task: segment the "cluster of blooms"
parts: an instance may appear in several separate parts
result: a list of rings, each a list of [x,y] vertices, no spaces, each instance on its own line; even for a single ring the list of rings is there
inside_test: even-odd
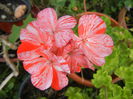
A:
[[[88,68],[94,70],[94,69],[93,65],[102,66],[105,62],[105,57],[112,53],[113,42],[111,37],[109,35],[105,34],[106,29],[106,25],[104,21],[99,17],[95,15],[85,15],[81,16],[78,22],[78,36],[75,35],[72,29],[73,28],[74,28],[77,23],[76,19],[73,17],[68,15],[61,17],[57,20],[57,16],[55,10],[51,8],[46,8],[38,13],[37,18],[37,20],[33,21],[28,24],[26,28],[21,30],[20,38],[21,42],[22,42],[18,48],[17,55],[18,53],[18,58],[23,61],[23,65],[25,70],[30,73],[33,85],[41,90],[44,90],[50,87],[50,86],[56,90],[59,90],[65,87],[68,83],[68,79],[66,75],[70,73],[79,72],[80,72],[81,68],[81,67]]]

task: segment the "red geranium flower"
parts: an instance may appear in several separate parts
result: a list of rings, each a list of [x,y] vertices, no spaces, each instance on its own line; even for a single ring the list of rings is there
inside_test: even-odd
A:
[[[56,12],[51,8],[46,8],[39,13],[37,17],[37,20],[29,23],[26,28],[21,30],[20,39],[22,43],[20,45],[17,52],[18,53],[18,57],[19,59],[24,61],[23,63],[25,70],[29,72],[31,75],[31,80],[34,86],[42,90],[44,90],[50,87],[51,85],[54,89],[58,90],[61,89],[67,85],[68,84],[68,80],[66,76],[66,73],[70,73],[69,67],[65,60],[64,60],[62,56],[56,56],[53,50],[56,48],[65,46],[72,38],[73,32],[71,28],[73,28],[76,24],[76,19],[71,16],[64,16],[60,18],[59,18],[58,22],[57,19]]]
[[[76,38],[76,43],[78,46],[78,47],[82,49],[84,53],[87,57],[88,61],[89,61],[94,64],[100,66],[102,66],[105,62],[105,61],[104,57],[110,55],[112,52],[113,43],[112,39],[109,35],[105,34],[106,29],[106,25],[104,21],[99,17],[95,15],[84,15],[79,19],[78,30],[79,37],[75,36]]]
[[[40,12],[39,13],[37,17],[38,21],[39,21],[37,26],[38,26],[43,30],[41,31],[45,31],[45,32],[49,33],[49,35],[53,36],[55,44],[55,46],[60,47],[62,47],[66,45],[72,37],[74,33],[73,33],[72,29],[76,24],[77,23],[74,17],[67,15],[60,17],[57,21],[57,16],[55,10],[51,8],[47,8],[45,9]]]
[[[37,20],[32,22],[28,24],[26,28],[21,30],[20,39],[22,43],[20,45],[17,52],[19,60],[23,60],[24,69],[31,74],[31,80],[34,86],[40,89],[40,90],[44,90],[50,87],[50,86],[56,90],[59,90],[63,88],[68,84],[68,80],[66,76],[68,72],[69,73],[80,72],[81,68],[81,67],[93,69],[94,70],[93,64],[100,66],[104,64],[105,62],[104,58],[110,54],[112,53],[113,42],[110,36],[106,34],[104,34],[106,30],[106,26],[103,20],[99,17],[95,15],[83,15],[79,20],[78,30],[79,36],[77,36],[73,33],[72,28],[76,25],[76,21],[74,17],[70,16],[67,15],[62,17],[57,20],[57,16],[55,10],[51,8],[47,8],[38,13]]]
[[[44,90],[50,87],[50,86],[56,90],[59,90],[63,88],[68,84],[68,80],[66,76],[67,73],[70,73],[69,67],[65,60],[64,61],[63,57],[54,55],[55,54],[48,52],[50,51],[45,50],[41,50],[35,53],[39,55],[29,60],[25,60],[23,63],[25,70],[29,72],[31,75],[31,80],[33,85],[41,90]]]
[[[93,69],[94,71],[94,68],[93,68],[91,63],[88,61],[87,62],[87,58],[84,53],[82,49],[77,46],[76,47],[76,42],[72,40],[67,46],[65,46],[62,52],[62,55],[67,62],[69,66],[71,73],[78,72],[82,71],[81,70],[81,67]]]

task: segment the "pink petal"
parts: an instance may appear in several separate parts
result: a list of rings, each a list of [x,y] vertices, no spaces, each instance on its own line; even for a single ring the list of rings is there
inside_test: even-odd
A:
[[[27,29],[22,29],[21,32],[20,38],[22,42],[27,42],[31,43],[35,45],[42,46],[46,49],[50,49],[52,47],[53,43],[53,36],[49,35],[46,31],[40,31],[43,29],[39,28],[38,23],[38,21],[34,21],[30,23],[29,23],[27,27],[25,28]]]
[[[104,57],[110,55],[112,52],[113,43],[112,39],[109,35],[105,34],[101,34],[97,35],[94,35],[94,36],[87,39],[88,41],[87,40],[86,45],[88,48],[87,47],[88,51],[92,52],[93,54],[99,57]]]
[[[21,32],[20,36],[20,40],[23,42],[27,42],[37,45],[41,44],[40,43],[40,39],[38,38],[41,38],[37,35],[32,34],[34,33],[29,33],[26,29],[22,29]]]
[[[92,62],[88,59],[87,58],[86,56],[85,59],[87,61],[87,65],[84,65],[84,68],[88,68],[92,70],[96,70],[95,69]]]
[[[90,61],[94,64],[98,66],[101,66],[105,64],[105,59],[100,57],[96,57],[94,56],[90,58]]]
[[[43,70],[46,66],[48,67],[50,67],[46,65],[48,64],[46,64],[46,59],[42,58],[35,58],[37,59],[28,60],[24,61],[23,64],[25,70],[31,74],[33,74],[38,73],[42,71],[42,68]]]
[[[57,30],[68,29],[74,28],[76,24],[77,23],[75,18],[71,16],[68,15],[60,17],[58,21],[57,22],[56,28]]]
[[[83,67],[87,67],[88,69],[87,65],[88,65],[86,60],[85,57],[84,53],[83,53],[82,49],[79,49],[79,48],[75,46],[74,42],[70,41],[72,42],[70,43],[66,46],[65,47],[63,53],[63,55],[62,55],[65,59],[69,65],[69,67],[71,71],[71,73],[78,72],[82,69],[79,68]]]
[[[59,64],[55,64],[54,68],[58,71],[67,72],[65,73],[70,73],[70,70],[67,62],[65,62],[67,61],[62,58],[64,57],[59,56],[57,62],[58,60]]]
[[[53,76],[53,72],[52,67],[45,67],[45,68],[41,70],[41,71],[36,73],[32,75],[31,76],[31,81],[33,85],[41,90],[44,90],[50,87],[52,82]]]
[[[106,29],[106,25],[104,21],[99,17],[95,15],[85,15],[81,16],[79,20],[78,31],[79,36],[84,35],[90,36],[91,35],[97,34],[101,34],[105,33]]]
[[[101,65],[105,64],[105,61],[104,57],[98,57],[90,51],[89,50],[85,50],[89,48],[86,47],[85,49],[85,46],[84,47],[84,52],[87,58],[88,64],[92,63],[98,66],[103,66]],[[91,66],[89,67],[93,69],[92,65],[88,65]]]
[[[66,45],[72,38],[73,34],[73,31],[70,29],[64,29],[66,30],[57,31],[59,32],[55,33],[54,38],[55,36],[55,45],[58,47],[62,47]]]
[[[24,43],[20,44],[19,48],[18,46],[17,54],[19,59],[22,60],[29,60],[39,57],[39,56],[36,51],[39,47],[30,43],[26,42],[22,42]],[[33,53],[34,53],[34,54],[33,55]]]
[[[54,88],[56,90],[60,90],[66,86],[68,85],[68,77],[67,79],[66,74],[59,71],[56,71],[54,68],[53,70],[53,77],[52,88]]]
[[[46,25],[44,26],[52,30],[53,32],[55,30],[55,26],[57,21],[57,16],[55,10],[52,8],[45,8],[45,9],[39,12],[37,16],[37,19],[42,21],[40,21],[41,23],[39,24]]]

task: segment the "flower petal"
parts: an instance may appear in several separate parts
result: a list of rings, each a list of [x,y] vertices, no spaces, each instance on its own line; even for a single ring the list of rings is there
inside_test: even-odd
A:
[[[70,71],[69,67],[67,63],[63,58],[64,57],[58,56],[58,60],[56,60],[60,63],[59,64],[54,66],[56,70],[68,73],[70,73]]]
[[[53,70],[53,77],[52,88],[54,88],[56,90],[60,90],[66,86],[68,85],[68,77],[67,79],[66,74],[59,71],[56,71],[54,68]]]
[[[94,64],[98,66],[101,66],[105,64],[105,59],[100,57],[94,57],[94,56],[90,58],[90,61]]]
[[[88,65],[86,60],[85,57],[84,53],[83,53],[82,49],[79,49],[76,45],[75,47],[75,43],[76,42],[72,41],[71,42],[70,41],[68,45],[64,47],[63,54],[62,55],[67,62],[69,66],[71,73],[78,72],[80,72],[81,69],[79,68],[83,67],[87,67],[87,65]]]
[[[20,44],[19,48],[18,46],[17,54],[19,59],[22,60],[29,60],[39,57],[39,56],[36,52],[36,51],[38,48],[38,46],[32,44],[27,42],[22,42],[22,44]],[[34,53],[34,54],[33,55],[33,53]]]
[[[94,54],[99,57],[104,57],[110,55],[112,52],[113,43],[112,39],[109,35],[105,34],[98,34],[100,35],[95,35],[92,37],[88,38],[88,42],[86,42],[86,46],[89,48],[86,48],[90,50],[88,51],[90,51]]]
[[[34,58],[36,59],[28,60],[24,61],[23,64],[25,70],[31,74],[33,74],[41,72],[41,70],[45,68],[47,66],[46,61],[46,59],[44,58]]]
[[[57,30],[68,29],[74,28],[76,24],[77,23],[75,18],[71,16],[68,15],[60,17],[58,21],[57,22],[56,28]]]
[[[29,33],[28,30],[24,29],[22,29],[21,32],[20,36],[20,40],[23,42],[27,42],[31,43],[35,45],[39,45],[41,40],[38,38],[41,38],[37,35],[32,34],[34,33]]]
[[[72,37],[74,34],[72,30],[70,29],[64,29],[66,30],[57,31],[59,32],[55,33],[54,38],[55,36],[55,45],[58,47],[62,47],[66,45],[72,38]]]
[[[104,63],[105,65],[105,61],[104,57],[98,57],[90,51],[87,47],[85,49],[85,45],[83,49],[84,49],[84,52],[88,60],[87,60],[89,64],[92,63],[98,66],[102,66]],[[92,64],[91,66],[90,64],[90,68],[93,70]],[[86,51],[86,49],[87,49],[87,50]]]
[[[45,67],[45,68],[41,70],[41,71],[36,73],[32,75],[31,76],[31,81],[33,85],[41,90],[44,90],[50,87],[52,82],[53,76],[53,72],[52,67]]]
[[[78,31],[79,36],[84,35],[90,36],[91,35],[97,34],[101,34],[105,33],[106,29],[106,25],[104,21],[99,17],[93,14],[94,15],[85,15],[81,16],[79,20]]]
[[[22,29],[21,32],[20,38],[22,42],[27,42],[31,43],[35,45],[42,46],[46,49],[50,49],[52,47],[53,43],[53,36],[49,35],[50,34],[45,31],[41,31],[43,30],[38,26],[38,22],[36,21],[32,21],[34,22],[29,23],[27,27],[25,28],[27,29]]]
[[[53,32],[55,30],[55,26],[57,21],[57,16],[55,10],[52,8],[45,8],[45,9],[39,12],[37,16],[37,19],[42,21],[40,21],[41,23],[39,24],[46,25],[44,26],[52,30]]]

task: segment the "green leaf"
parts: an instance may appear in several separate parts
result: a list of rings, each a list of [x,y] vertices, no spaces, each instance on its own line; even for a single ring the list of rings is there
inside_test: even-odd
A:
[[[5,91],[4,90],[0,90],[0,99],[5,99],[9,96],[7,96]]]
[[[77,87],[69,87],[65,93],[65,96],[68,96],[68,99],[83,99],[83,96],[81,92],[81,89]]]
[[[38,97],[40,98],[36,98],[39,99],[48,99],[45,97]]]
[[[122,99],[133,99],[133,97],[132,90],[126,87],[124,87],[123,90]]]
[[[133,65],[129,67],[122,67],[118,68],[115,72],[116,75],[123,79],[124,79],[125,83],[125,86],[128,88],[133,89]]]
[[[98,70],[96,74],[93,75],[94,79],[93,78],[92,83],[96,86],[94,87],[99,88],[105,86],[109,86],[111,83],[112,79],[110,75],[109,76],[107,72],[102,70]]]
[[[106,63],[102,66],[102,70],[106,71],[111,74],[119,65],[119,58],[120,52],[119,48],[115,47],[114,46],[113,52],[110,56],[106,57]]]
[[[108,87],[104,87],[100,89],[100,94],[99,92],[100,99],[108,98],[109,99],[121,99],[122,92],[122,88],[118,85],[114,84],[110,84]]]
[[[104,16],[101,16],[101,17],[105,22],[107,26],[107,27],[111,25],[111,22],[109,18]]]
[[[133,61],[133,49],[130,49],[130,57]]]

